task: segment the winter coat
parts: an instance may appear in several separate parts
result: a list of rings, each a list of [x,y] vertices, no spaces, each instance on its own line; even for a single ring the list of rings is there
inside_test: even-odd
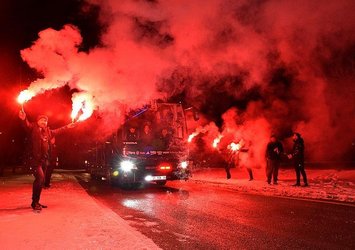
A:
[[[53,130],[52,130],[47,127],[43,129],[39,127],[37,123],[30,123],[26,118],[25,123],[30,135],[29,152],[29,162],[32,166],[41,165],[46,163],[50,160],[51,152],[51,147],[50,142],[51,138],[58,134],[67,128],[67,126]]]
[[[301,138],[300,138],[296,140],[295,139],[293,147],[292,156],[295,162],[303,162],[304,160],[304,140]]]
[[[282,142],[277,141],[275,142],[269,142],[267,146],[266,153],[266,158],[270,160],[281,160],[281,156],[284,150],[283,151],[283,147],[281,143]]]

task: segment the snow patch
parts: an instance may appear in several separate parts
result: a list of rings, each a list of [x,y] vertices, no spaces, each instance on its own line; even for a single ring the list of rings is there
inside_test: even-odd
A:
[[[226,178],[226,174],[223,168],[209,168],[195,171],[191,180],[200,183],[207,183],[221,187],[225,187],[243,192],[247,192],[272,196],[278,196],[304,198],[324,200],[338,201],[351,203],[355,203],[355,170],[345,170],[341,171],[332,169],[326,170],[306,170],[308,178],[309,187],[294,187],[291,185],[295,183],[295,174],[293,170],[283,169],[279,171],[279,178],[278,185],[269,185],[266,181],[265,173],[261,171],[255,171],[254,176],[255,180],[251,181],[246,180],[247,172],[241,169],[231,169],[232,178],[228,180]]]

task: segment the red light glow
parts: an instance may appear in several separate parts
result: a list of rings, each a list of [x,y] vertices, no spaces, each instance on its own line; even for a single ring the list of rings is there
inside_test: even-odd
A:
[[[17,101],[21,104],[23,104],[31,99],[35,94],[28,90],[23,90],[23,92],[22,90],[17,98]]]
[[[74,96],[73,95],[72,102],[73,102],[72,107],[72,111],[71,116],[72,120],[83,121],[90,117],[92,115],[94,108],[94,104],[92,96],[86,93],[81,93]]]
[[[162,170],[171,170],[171,166],[167,164],[163,164],[159,166],[159,169]]]
[[[193,132],[195,133],[190,134],[188,138],[188,142],[190,143],[193,139],[195,137],[198,135],[198,132]]]
[[[237,144],[233,142],[230,144],[230,148],[232,151],[236,151],[240,150],[241,146],[238,142]]]
[[[218,145],[223,136],[221,135],[218,136],[218,137],[214,139],[213,144],[212,143],[213,148],[217,148]]]

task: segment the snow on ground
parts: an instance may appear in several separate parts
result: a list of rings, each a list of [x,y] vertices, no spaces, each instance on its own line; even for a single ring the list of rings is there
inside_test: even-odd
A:
[[[33,181],[33,177],[29,175],[25,176],[21,175],[0,178],[0,249],[49,249],[53,250],[58,249],[159,249],[152,240],[148,238],[134,229],[124,220],[108,208],[98,203],[88,195],[71,175],[55,173],[53,178],[62,180],[55,183],[53,187],[47,190],[43,190],[40,202],[49,206],[40,213],[36,213],[30,208],[31,196],[31,186]]]
[[[322,170],[306,170],[307,176],[309,181],[309,187],[293,187],[292,184],[294,184],[296,176],[294,170],[290,169],[281,169],[279,172],[279,180],[278,185],[269,185],[266,181],[266,176],[264,171],[260,170],[254,171],[254,181],[248,181],[248,172],[244,169],[231,169],[232,178],[227,181],[225,170],[222,168],[209,168],[195,170],[191,179],[198,183],[209,183],[214,185],[226,187],[237,191],[273,196],[278,196],[304,198],[337,201],[353,203],[355,202],[355,170],[336,170],[332,169]],[[301,186],[303,180],[301,176]]]

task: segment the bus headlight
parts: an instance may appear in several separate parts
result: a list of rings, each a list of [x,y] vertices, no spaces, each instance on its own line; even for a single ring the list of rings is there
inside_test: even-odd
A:
[[[133,162],[126,160],[127,161],[122,161],[120,164],[121,169],[123,170],[121,171],[128,172],[132,171],[132,169],[137,169]]]
[[[149,175],[145,177],[145,181],[149,181],[148,182],[153,180],[153,177],[150,175]]]

